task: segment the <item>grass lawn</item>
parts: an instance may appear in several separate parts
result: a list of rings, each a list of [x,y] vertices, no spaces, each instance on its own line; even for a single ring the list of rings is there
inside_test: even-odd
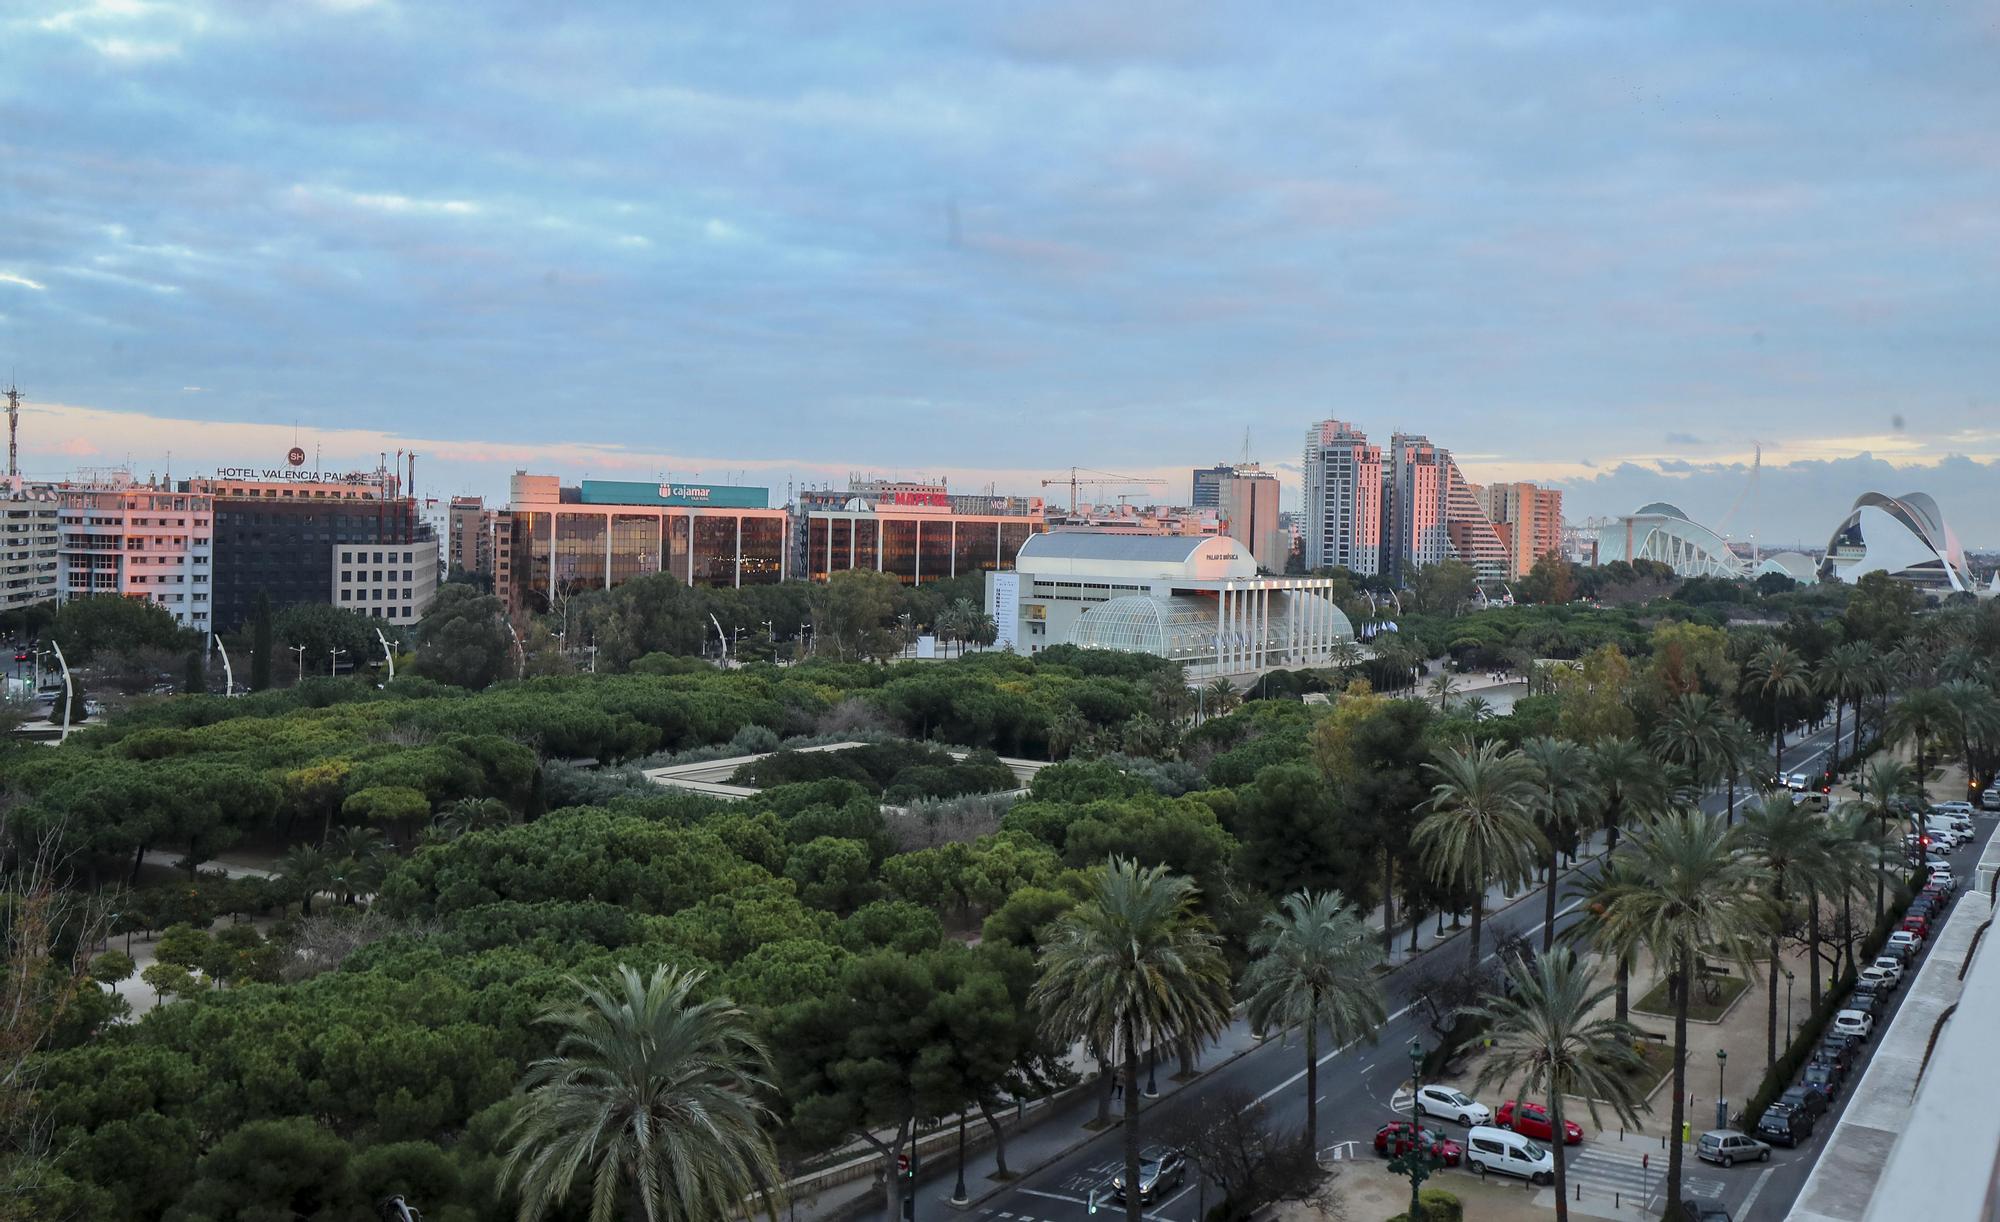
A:
[[[1708,1000],[1707,990],[1697,984],[1689,1009],[1689,1019],[1699,1021],[1717,1021],[1748,988],[1750,983],[1746,978],[1737,976],[1717,976],[1708,978],[1714,987],[1714,1002]],[[1671,1018],[1674,1012],[1668,993],[1668,982],[1664,979],[1631,1006],[1633,1011]]]

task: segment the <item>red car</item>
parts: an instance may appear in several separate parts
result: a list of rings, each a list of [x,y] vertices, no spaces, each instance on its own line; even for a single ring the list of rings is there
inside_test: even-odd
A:
[[[1901,928],[1922,938],[1928,938],[1929,924],[1925,917],[1918,915],[1911,915],[1905,917],[1901,923]]]
[[[1409,1152],[1413,1144],[1411,1136],[1414,1127],[1407,1121],[1394,1121],[1379,1127],[1374,1139],[1374,1148],[1385,1157],[1395,1157]],[[1416,1129],[1422,1140],[1427,1143],[1429,1153],[1449,1167],[1459,1166],[1463,1154],[1462,1147],[1452,1140],[1430,1129]]]
[[[1496,1126],[1512,1130],[1524,1136],[1544,1140],[1552,1140],[1552,1129],[1546,1109],[1541,1105],[1510,1100],[1501,1105],[1493,1121]],[[1566,1145],[1580,1144],[1583,1136],[1580,1126],[1568,1120],[1564,1120],[1564,1141]]]

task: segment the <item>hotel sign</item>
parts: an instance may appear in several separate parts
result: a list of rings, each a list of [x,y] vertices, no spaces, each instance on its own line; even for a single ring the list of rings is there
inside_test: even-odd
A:
[[[355,472],[343,473],[308,471],[300,469],[284,468],[219,467],[215,475],[216,480],[312,484],[316,483],[337,484],[373,483],[377,480],[372,473]]]

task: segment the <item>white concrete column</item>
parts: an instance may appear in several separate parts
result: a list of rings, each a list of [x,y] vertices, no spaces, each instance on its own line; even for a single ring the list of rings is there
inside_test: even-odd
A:
[[[1260,668],[1268,664],[1269,653],[1268,646],[1270,599],[1270,590],[1268,585],[1261,585],[1258,591],[1258,617],[1255,633],[1256,664]]]
[[[735,520],[736,525],[735,539],[734,587],[741,588],[742,543],[742,513],[737,513]]]
[[[612,516],[608,510],[604,517],[604,572],[603,589],[611,589],[612,571],[612,557],[613,553],[612,544]]]

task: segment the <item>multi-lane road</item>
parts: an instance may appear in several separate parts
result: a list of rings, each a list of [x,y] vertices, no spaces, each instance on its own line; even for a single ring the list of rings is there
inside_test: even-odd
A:
[[[1430,1045],[1436,1038],[1411,998],[1418,965],[1404,965],[1383,977],[1390,1017],[1374,1042],[1326,1051],[1320,1060],[1319,1146],[1332,1157],[1373,1157],[1374,1131],[1385,1121],[1407,1115],[1408,1044],[1415,1037]],[[1121,1133],[1115,1126],[1048,1165],[961,1211],[947,1202],[952,1176],[928,1179],[918,1187],[919,1218],[948,1218],[964,1215],[1007,1222],[1091,1222],[1087,1204],[1093,1189],[1098,1190],[1102,1218],[1104,1189],[1122,1165]],[[1222,1096],[1247,1096],[1263,1101],[1276,1131],[1293,1131],[1305,1121],[1301,1043],[1271,1040],[1162,1101],[1162,1110],[1195,1107]],[[1689,1191],[1719,1196],[1738,1209],[1757,1190],[1750,1218],[1780,1218],[1803,1183],[1815,1146],[1810,1141],[1797,1152],[1782,1152],[1764,1182],[1750,1166],[1729,1172],[1689,1159],[1684,1182]],[[1572,1178],[1591,1188],[1628,1194],[1659,1191],[1661,1156],[1642,1169],[1638,1144],[1620,1148],[1589,1142],[1572,1150]],[[1487,947],[1513,933],[1539,941],[1545,907],[1540,891],[1532,891],[1485,920]],[[1828,727],[1788,744],[1785,769],[1810,771],[1823,767],[1834,735]],[[1146,1214],[1159,1222],[1195,1222],[1200,1194],[1192,1173],[1184,1186]],[[1419,962],[1466,953],[1456,937],[1428,952]],[[1574,921],[1576,901],[1564,894],[1558,909],[1558,932]],[[1726,802],[1718,793],[1703,804],[1719,816]],[[1445,1186],[1464,1171],[1445,1171],[1438,1183]],[[1598,868],[1588,861],[1570,881]],[[880,1210],[868,1216],[887,1222]]]

